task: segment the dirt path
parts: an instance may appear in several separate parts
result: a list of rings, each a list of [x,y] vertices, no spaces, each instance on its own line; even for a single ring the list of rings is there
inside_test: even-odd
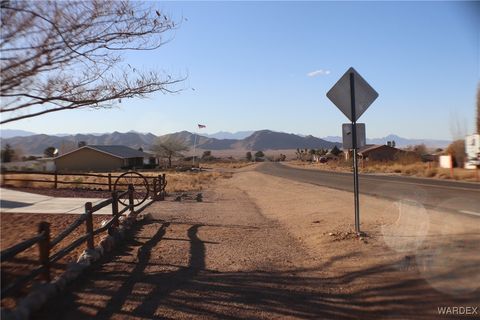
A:
[[[341,215],[347,205],[342,203],[350,195],[336,192],[326,195],[322,189],[327,206],[318,207],[318,188],[296,183],[285,188],[285,181],[248,171],[237,174],[231,179],[218,181],[215,186],[204,192],[204,203],[189,201],[180,202],[167,201],[154,204],[149,210],[154,219],[139,226],[128,246],[111,257],[111,261],[91,271],[68,292],[39,313],[35,319],[186,319],[194,318],[217,319],[286,319],[291,318],[338,319],[439,319],[437,306],[472,305],[478,295],[471,291],[453,297],[431,287],[427,281],[411,270],[407,252],[387,254],[388,250],[375,235],[376,230],[393,219],[383,221],[381,217],[374,217],[366,221],[373,236],[362,240],[340,232],[348,228],[348,215]],[[383,208],[386,203],[369,203],[370,209]],[[363,254],[372,254],[372,259],[362,259]]]

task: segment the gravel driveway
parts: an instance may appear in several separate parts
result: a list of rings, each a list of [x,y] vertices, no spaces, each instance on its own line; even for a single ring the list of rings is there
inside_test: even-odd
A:
[[[333,229],[345,226],[346,218],[332,208],[321,210],[316,203],[305,198],[305,193],[314,200],[319,190],[307,185],[296,183],[285,188],[285,181],[272,179],[255,172],[242,172],[227,180],[221,180],[204,193],[204,202],[199,203],[191,200],[158,202],[148,209],[154,219],[139,225],[130,242],[107,262],[88,273],[65,294],[36,315],[36,319],[172,319],[410,319],[439,319],[436,307],[446,305],[473,305],[478,294],[470,292],[453,298],[431,287],[416,271],[409,272],[408,254],[386,254],[386,248],[374,234],[375,228],[383,224],[380,218],[372,218],[372,236],[360,240],[349,232],[342,233]],[[351,202],[349,193],[326,194],[322,188],[323,196]],[[359,254],[372,255],[371,259],[363,259]]]

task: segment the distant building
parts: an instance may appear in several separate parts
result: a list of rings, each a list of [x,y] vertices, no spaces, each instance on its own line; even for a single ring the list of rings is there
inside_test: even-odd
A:
[[[465,150],[467,158],[465,162],[465,168],[468,169],[474,169],[478,166],[480,165],[480,134],[473,134],[465,137]]]
[[[439,157],[439,167],[442,168],[453,168],[453,160],[451,155],[442,155],[440,156]]]
[[[118,145],[87,145],[59,156],[54,159],[55,165],[57,171],[101,171],[136,168],[142,167],[146,164],[152,163],[152,156],[153,155],[124,146]]]
[[[365,146],[357,150],[357,154],[359,157],[361,159],[369,161],[392,161],[397,160],[399,156],[412,154],[410,155],[416,155],[412,152],[406,151],[390,146],[386,145],[365,145]],[[346,160],[350,159],[352,157],[352,153],[350,150],[349,152],[345,152],[345,156]]]

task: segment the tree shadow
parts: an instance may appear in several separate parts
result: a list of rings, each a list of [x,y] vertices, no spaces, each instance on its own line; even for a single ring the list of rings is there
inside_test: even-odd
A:
[[[152,260],[152,250],[163,238],[170,223],[163,221],[153,237],[144,243],[138,251],[136,262],[120,262],[133,265],[132,272],[104,272],[100,270],[93,270],[95,280],[86,279],[84,283],[74,286],[72,291],[42,310],[34,319],[88,319],[93,316],[97,319],[165,319],[188,318],[241,319],[269,318],[338,319],[439,319],[437,307],[457,305],[472,306],[478,301],[478,292],[452,297],[432,289],[426,280],[419,278],[396,278],[399,261],[354,270],[335,277],[319,276],[325,268],[331,265],[333,260],[347,259],[349,255],[339,256],[314,268],[306,269],[299,268],[276,271],[254,270],[242,272],[220,272],[206,269],[206,246],[197,234],[205,225],[193,224],[188,227],[189,255],[188,266],[178,266],[171,264],[161,264],[165,266],[174,267],[174,271],[146,272],[147,267],[159,265]],[[106,300],[106,304],[87,303],[78,301],[78,295],[96,295]],[[356,280],[366,277],[376,280],[364,288],[353,285]],[[99,283],[120,283],[119,288],[113,290]],[[336,288],[348,288],[348,290],[336,290]],[[138,290],[139,285],[146,290]],[[125,254],[117,253],[116,257]]]

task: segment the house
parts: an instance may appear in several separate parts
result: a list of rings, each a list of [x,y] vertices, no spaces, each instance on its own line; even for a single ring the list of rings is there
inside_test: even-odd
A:
[[[414,156],[416,155],[412,152],[405,151],[388,145],[366,145],[356,151],[360,159],[371,161],[389,161],[398,160],[398,156],[410,155]],[[352,156],[352,152],[350,151],[345,153],[346,159],[347,160]]]
[[[57,171],[96,171],[126,169],[142,167],[146,164],[152,164],[152,155],[144,152],[120,145],[86,145],[55,158],[55,166]],[[155,163],[153,157],[153,165]]]

